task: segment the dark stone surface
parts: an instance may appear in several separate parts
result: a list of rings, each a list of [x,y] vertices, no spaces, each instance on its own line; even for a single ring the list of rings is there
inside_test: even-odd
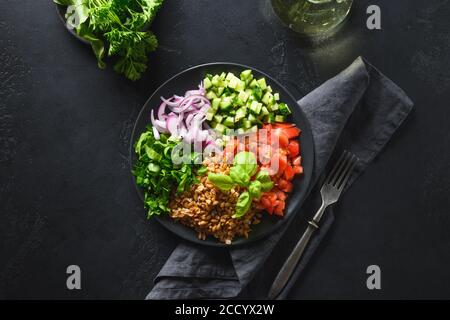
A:
[[[110,70],[99,71],[90,50],[65,32],[51,1],[5,1],[0,2],[0,298],[143,298],[151,287],[153,278],[179,240],[155,222],[146,220],[145,213],[133,187],[128,167],[128,145],[132,126],[142,105],[154,89],[173,74],[190,66],[211,61],[229,61],[252,65],[275,76],[299,98],[348,65],[359,55],[363,55],[403,88],[416,104],[415,110],[381,155],[348,192],[337,207],[337,218],[332,230],[292,293],[291,298],[450,298],[450,175],[450,143],[448,102],[450,98],[450,42],[449,25],[450,3],[446,0],[357,1],[349,21],[335,37],[320,43],[308,44],[280,24],[273,14],[267,0],[232,1],[168,0],[152,27],[160,40],[160,48],[152,57],[149,71],[141,81],[132,84]],[[246,292],[247,297],[263,297],[284,256],[303,230],[305,222],[300,219]],[[365,28],[365,10],[369,4],[379,4],[382,9],[382,31],[370,31]],[[365,284],[367,265],[378,264],[382,270],[382,291],[368,291]],[[82,291],[66,290],[66,267],[71,264],[81,265],[82,273]]]

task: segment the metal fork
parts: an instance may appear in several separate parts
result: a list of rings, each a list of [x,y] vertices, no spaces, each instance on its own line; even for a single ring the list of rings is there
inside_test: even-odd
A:
[[[306,248],[315,230],[319,228],[319,223],[326,208],[330,205],[336,203],[340,196],[359,159],[354,155],[348,151],[344,151],[337,163],[327,177],[320,191],[322,199],[322,204],[313,218],[313,219],[308,222],[308,227],[283,266],[275,279],[269,292],[269,298],[274,299],[286,285]]]

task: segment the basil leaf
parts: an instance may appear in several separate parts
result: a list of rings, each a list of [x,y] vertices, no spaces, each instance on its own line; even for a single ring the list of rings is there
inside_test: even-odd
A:
[[[197,175],[200,175],[201,176],[207,173],[208,172],[208,168],[204,166],[200,167],[197,171]]]
[[[251,177],[256,173],[257,169],[257,162],[256,157],[253,153],[247,152],[239,152],[235,157],[233,162],[234,166],[239,167],[250,177]]]
[[[258,199],[261,197],[262,189],[262,183],[257,180],[251,182],[249,188],[249,192],[252,198]]]
[[[252,200],[250,195],[248,191],[241,193],[236,204],[236,213],[231,217],[236,218],[240,218],[246,214],[250,208]]]
[[[250,178],[248,174],[239,166],[235,166],[230,169],[230,176],[233,180],[236,183],[240,186],[245,187],[247,187],[250,181]]]
[[[261,183],[261,190],[262,192],[266,192],[270,191],[273,187],[274,185],[267,170],[262,169],[256,176],[255,179]]]
[[[208,173],[208,180],[221,190],[223,191],[227,191],[231,190],[234,186],[235,184],[230,176],[223,174]]]

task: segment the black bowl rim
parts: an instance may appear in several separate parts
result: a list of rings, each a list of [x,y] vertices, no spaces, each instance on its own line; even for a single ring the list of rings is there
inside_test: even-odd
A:
[[[189,72],[195,69],[217,65],[222,65],[233,66],[256,71],[274,83],[283,88],[286,94],[294,101],[298,101],[281,83],[266,73],[256,68],[239,63],[229,62],[210,62],[197,65],[185,69],[171,77],[158,87],[153,92],[144,104],[136,118],[130,138],[130,148],[129,153],[130,161],[130,169],[131,177],[139,198],[143,201],[140,187],[136,184],[135,179],[132,173],[134,163],[133,162],[133,158],[134,150],[133,141],[136,134],[138,122],[142,115],[147,105],[157,92],[167,84],[181,75]],[[290,217],[283,219],[283,223],[276,224],[269,232],[264,232],[256,236],[249,238],[242,242],[238,243],[225,244],[218,241],[216,242],[210,242],[199,239],[195,237],[190,238],[174,232],[170,229],[160,217],[155,216],[156,220],[169,231],[184,240],[201,245],[212,247],[227,248],[244,246],[265,238],[278,231],[281,226],[292,221],[296,214],[294,212]],[[312,164],[310,173],[303,182],[307,189],[299,203],[296,211],[298,212],[308,195],[312,187],[312,176],[314,171],[315,161],[315,146],[312,134],[310,122],[301,108],[301,106],[297,103],[299,107],[299,111],[304,119],[304,125],[301,131],[309,131],[311,134],[311,139],[312,155],[310,155]]]

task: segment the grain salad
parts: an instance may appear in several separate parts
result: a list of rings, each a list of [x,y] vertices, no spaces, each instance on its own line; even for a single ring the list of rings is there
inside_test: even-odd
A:
[[[251,70],[243,70],[239,75],[228,71],[213,75],[207,73],[196,90],[188,90],[182,96],[175,94],[168,98],[161,97],[161,103],[148,114],[151,122],[134,144],[136,159],[132,169],[137,183],[143,192],[144,205],[147,209],[148,217],[167,215],[175,222],[192,229],[191,237],[201,239],[213,238],[229,246],[237,237],[250,238],[253,227],[261,222],[267,214],[282,218],[285,214],[287,198],[294,188],[294,177],[303,174],[300,140],[301,130],[295,124],[288,121],[291,113],[290,107],[282,101],[280,93],[274,91],[264,77],[257,79]]]

